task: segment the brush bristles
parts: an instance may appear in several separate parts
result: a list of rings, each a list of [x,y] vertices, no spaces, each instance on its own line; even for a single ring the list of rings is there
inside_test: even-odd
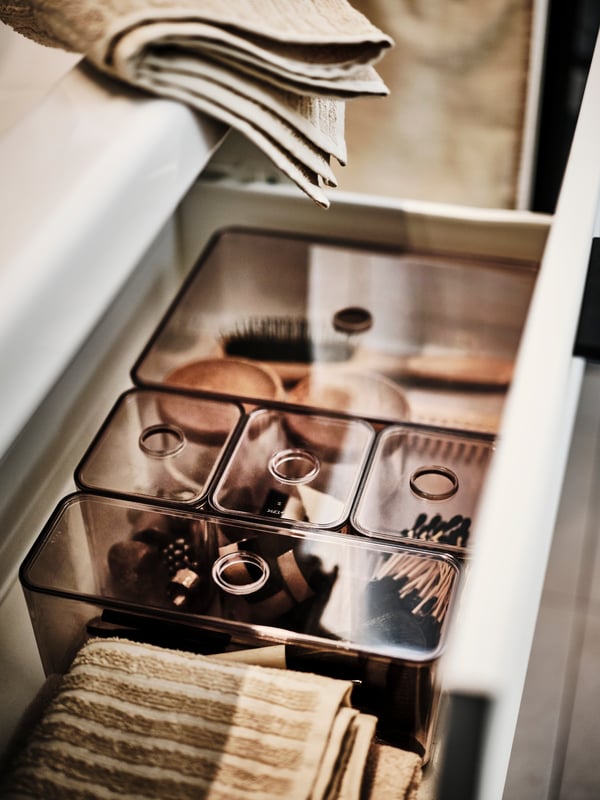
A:
[[[353,352],[352,346],[345,336],[339,335],[323,326],[316,325],[304,317],[253,317],[239,322],[229,331],[224,332],[221,336],[223,351],[228,355],[255,360],[306,363],[344,361],[350,358]]]
[[[435,456],[440,459],[459,461],[465,464],[475,464],[483,462],[489,457],[490,445],[486,442],[471,441],[464,439],[452,439],[452,438],[425,436],[419,433],[407,434],[406,443],[412,452],[431,457]]]
[[[407,554],[395,554],[382,561],[373,575],[376,580],[390,577],[400,582],[398,593],[401,600],[414,592],[418,592],[419,600],[412,609],[412,613],[417,616],[431,616],[441,623],[445,616],[449,605],[454,579],[454,573],[451,566],[443,562],[430,562],[420,558],[415,558]]]

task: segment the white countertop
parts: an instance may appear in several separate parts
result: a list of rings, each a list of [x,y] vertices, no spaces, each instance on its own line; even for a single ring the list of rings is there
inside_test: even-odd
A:
[[[0,135],[0,218],[2,222],[0,242],[0,380],[2,387],[2,413],[0,417],[0,459],[99,319],[223,137],[225,128],[177,103],[145,96],[103,78],[85,65],[75,65],[26,113],[19,108],[19,120]]]

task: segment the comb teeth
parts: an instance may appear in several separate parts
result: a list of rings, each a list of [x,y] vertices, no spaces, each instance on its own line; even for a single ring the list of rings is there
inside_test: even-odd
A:
[[[266,361],[280,361],[304,363],[343,361],[350,359],[354,351],[347,337],[334,331],[324,323],[319,324],[302,317],[272,316],[274,317],[254,317],[239,321],[231,330],[223,332],[220,337],[223,350],[227,355]]]
[[[476,464],[485,460],[489,452],[489,445],[479,442],[443,437],[425,436],[419,433],[408,433],[406,440],[407,446],[414,452],[420,455],[434,456],[441,460],[452,461],[459,461],[465,464]]]

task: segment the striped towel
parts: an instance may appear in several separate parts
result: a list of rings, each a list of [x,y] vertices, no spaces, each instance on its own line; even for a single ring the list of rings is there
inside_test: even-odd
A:
[[[375,718],[352,709],[349,703],[351,683],[315,675],[206,657],[118,639],[93,639],[83,646],[13,763],[2,798],[84,799],[135,798],[214,800],[358,800],[375,729]],[[413,788],[420,768],[415,754],[406,754]],[[386,798],[415,796],[386,793]]]

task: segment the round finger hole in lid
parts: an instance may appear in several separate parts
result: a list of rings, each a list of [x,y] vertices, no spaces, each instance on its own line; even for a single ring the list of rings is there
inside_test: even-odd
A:
[[[333,318],[333,326],[336,331],[350,335],[367,331],[372,327],[373,321],[372,315],[367,309],[356,306],[351,306],[336,311]]]
[[[416,496],[426,500],[437,501],[448,499],[457,492],[459,483],[456,474],[451,470],[443,466],[435,465],[421,466],[413,472],[409,481],[411,490]]]
[[[212,569],[212,577],[216,584],[225,591],[231,594],[238,595],[252,594],[260,589],[267,582],[270,572],[268,564],[262,557],[250,552],[240,550],[228,553],[218,558],[214,563]]]
[[[314,478],[318,473],[320,469],[320,463],[316,456],[309,452],[301,449],[292,448],[277,452],[271,458],[268,465],[269,471],[278,481],[287,484],[303,484],[308,482]]]
[[[185,444],[185,436],[182,430],[178,427],[164,424],[159,424],[145,428],[140,435],[139,440],[139,446],[143,452],[152,457],[159,458],[163,458],[177,454],[182,450]]]

